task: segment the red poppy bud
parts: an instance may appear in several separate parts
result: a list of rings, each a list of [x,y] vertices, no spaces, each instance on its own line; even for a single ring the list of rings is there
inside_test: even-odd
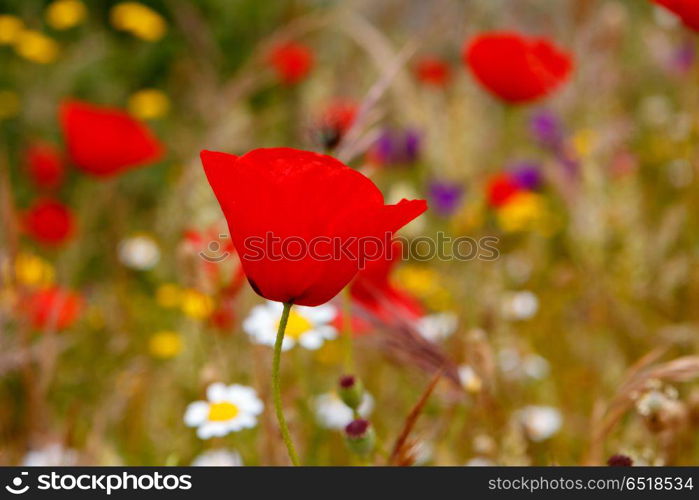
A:
[[[521,191],[521,188],[514,178],[510,175],[504,173],[493,176],[490,180],[487,186],[487,196],[489,204],[493,207],[501,207],[508,203],[515,195]]]
[[[314,55],[312,51],[308,46],[295,42],[289,42],[276,46],[270,54],[269,61],[281,82],[287,85],[291,85],[301,82],[309,73],[314,65]]]
[[[464,63],[468,66],[480,84],[497,97],[509,103],[518,104],[530,102],[546,96],[569,79],[573,66],[571,55],[562,51],[546,39],[528,37],[512,32],[491,32],[482,34],[469,41],[464,47],[463,54]]]
[[[364,399],[364,388],[362,382],[352,375],[345,375],[339,378],[339,388],[338,393],[343,402],[350,408],[357,411]]]
[[[53,146],[49,144],[38,143],[31,146],[25,151],[25,164],[29,175],[32,181],[37,187],[45,189],[53,189],[59,187],[64,177],[64,168],[62,156],[59,150]]]
[[[116,108],[102,107],[79,101],[72,100],[63,103],[60,110],[60,120],[70,159],[78,168],[89,174],[100,177],[107,177],[117,175],[128,169],[156,161],[162,155],[162,146],[146,126],[135,119],[125,112]]]
[[[448,64],[445,62],[436,58],[426,57],[417,62],[415,69],[415,74],[418,80],[424,84],[436,87],[442,87],[448,84],[451,79],[451,70]]]
[[[333,298],[357,273],[370,258],[379,258],[392,234],[427,209],[425,200],[403,200],[396,205],[385,205],[381,192],[368,178],[329,156],[288,148],[256,149],[240,157],[218,152],[202,151],[201,156],[205,172],[227,220],[233,241],[248,280],[258,294],[270,300],[308,306],[320,305]]]
[[[371,454],[375,448],[376,440],[375,432],[369,421],[361,419],[357,419],[348,424],[345,428],[345,439],[347,444],[351,451],[360,456],[367,456]]]
[[[63,330],[69,328],[78,318],[83,305],[83,300],[81,296],[74,292],[56,287],[52,287],[34,292],[25,299],[21,307],[32,327],[36,329],[50,329]]]
[[[74,217],[71,211],[63,204],[57,201],[51,200],[41,200],[34,204],[24,215],[24,227],[28,235],[37,241],[44,244],[51,245],[59,245],[64,243],[73,235],[75,228]]]
[[[695,31],[699,31],[699,3],[695,0],[652,0],[657,4],[664,7],[680,17],[684,25]]]

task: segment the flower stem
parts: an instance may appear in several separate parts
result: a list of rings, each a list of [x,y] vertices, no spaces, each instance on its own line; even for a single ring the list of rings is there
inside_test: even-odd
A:
[[[272,375],[273,392],[273,396],[276,414],[284,442],[287,448],[289,456],[293,465],[296,466],[300,465],[299,459],[290,436],[289,430],[283,413],[281,397],[280,380],[280,365],[282,345],[292,303],[285,303],[280,321],[274,347]]]
[[[342,338],[344,350],[344,354],[345,372],[348,374],[353,374],[355,369],[354,360],[352,334],[351,299],[349,287],[346,287],[342,293]]]

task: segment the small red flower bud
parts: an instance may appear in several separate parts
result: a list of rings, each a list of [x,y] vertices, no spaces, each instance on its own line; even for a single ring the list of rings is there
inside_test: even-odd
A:
[[[38,330],[48,329],[63,330],[69,328],[78,318],[83,307],[83,300],[80,295],[69,290],[56,287],[51,287],[34,292],[27,296],[20,307],[33,327]]]
[[[451,78],[451,70],[448,64],[441,60],[431,57],[426,57],[420,60],[419,60],[415,67],[415,73],[418,80],[424,84],[435,87],[443,87],[448,84]]]
[[[37,187],[45,189],[53,189],[59,187],[64,177],[64,167],[61,153],[53,145],[41,143],[37,143],[29,147],[24,154],[24,159],[28,173],[32,181]]]
[[[614,466],[629,467],[633,465],[633,460],[628,456],[621,454],[615,454],[608,459],[607,464],[609,466]]]
[[[274,48],[270,54],[269,61],[276,73],[280,81],[286,85],[293,85],[305,79],[314,65],[314,54],[310,48],[302,44],[295,42],[288,42]]]
[[[344,389],[348,389],[354,386],[356,381],[356,378],[352,375],[344,375],[340,377],[339,382],[340,387]]]
[[[353,438],[360,438],[364,436],[367,432],[370,426],[371,425],[369,421],[362,419],[357,419],[349,423],[345,428],[345,432],[348,437]]]
[[[64,243],[73,235],[75,224],[73,214],[68,207],[58,201],[50,200],[41,200],[34,204],[24,215],[24,227],[28,235],[40,243],[48,245],[60,245]]]

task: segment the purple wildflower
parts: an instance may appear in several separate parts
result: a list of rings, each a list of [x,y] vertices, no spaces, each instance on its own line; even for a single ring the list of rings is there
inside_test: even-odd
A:
[[[453,182],[443,181],[434,181],[430,183],[428,190],[430,201],[430,207],[438,214],[442,216],[450,216],[459,208],[464,192],[464,188],[459,184]]]

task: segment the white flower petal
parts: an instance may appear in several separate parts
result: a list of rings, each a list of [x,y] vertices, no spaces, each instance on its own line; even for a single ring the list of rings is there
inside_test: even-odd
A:
[[[321,347],[323,343],[323,338],[321,334],[314,330],[309,331],[304,333],[299,339],[299,343],[305,348],[309,350],[315,350]]]
[[[229,400],[239,408],[243,412],[256,415],[262,412],[263,408],[263,403],[257,396],[256,391],[252,388],[236,384],[229,387],[228,391],[229,395]]]
[[[212,383],[207,389],[207,396],[208,400],[212,402],[216,402],[225,401],[227,398],[227,388],[225,384],[221,383]]]
[[[331,304],[326,304],[315,307],[297,306],[296,311],[315,325],[322,324],[326,324],[332,321],[338,314],[337,308]]]
[[[206,421],[209,411],[209,403],[202,401],[197,401],[189,404],[185,412],[184,419],[185,424],[190,427],[195,427],[200,425]]]
[[[243,461],[239,453],[235,451],[230,451],[223,449],[216,449],[207,451],[197,456],[190,465],[195,466],[243,466]]]
[[[208,439],[214,437],[221,437],[226,435],[229,431],[229,427],[227,422],[206,422],[200,426],[197,431],[197,436],[201,439]]]
[[[336,328],[332,326],[328,325],[322,325],[313,329],[321,335],[323,339],[330,340],[337,338],[338,332]]]

